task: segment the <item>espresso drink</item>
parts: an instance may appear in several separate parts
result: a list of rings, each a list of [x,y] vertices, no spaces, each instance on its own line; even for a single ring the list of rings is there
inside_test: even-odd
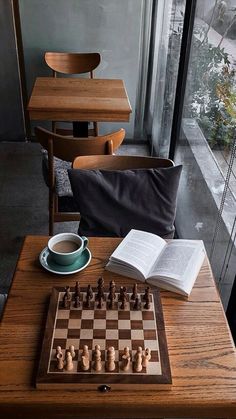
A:
[[[54,245],[53,244],[52,250],[56,252],[63,253],[70,253],[76,251],[80,246],[79,244],[69,240],[65,240],[59,242]]]

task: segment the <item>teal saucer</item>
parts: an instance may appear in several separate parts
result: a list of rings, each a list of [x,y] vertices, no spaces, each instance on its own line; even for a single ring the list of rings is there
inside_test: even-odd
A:
[[[91,254],[90,250],[86,248],[73,264],[65,266],[61,265],[58,264],[53,261],[50,255],[47,247],[45,248],[44,248],[40,254],[39,259],[41,266],[50,272],[57,274],[66,275],[73,274],[78,272],[86,268],[90,262],[91,260]]]

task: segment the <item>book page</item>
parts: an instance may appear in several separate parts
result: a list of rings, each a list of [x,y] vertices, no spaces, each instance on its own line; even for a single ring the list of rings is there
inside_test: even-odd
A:
[[[114,261],[118,260],[139,270],[145,278],[146,278],[151,268],[155,262],[158,256],[166,245],[166,241],[156,235],[142,231],[132,229],[120,244],[110,257],[110,261]]]
[[[186,272],[190,270],[191,272],[191,266],[193,267],[198,264],[198,255],[203,247],[203,245],[201,241],[182,240],[178,239],[169,243],[163,251],[158,259],[155,263],[149,275],[150,276],[158,276],[171,277],[180,282],[184,282],[184,276],[186,276]]]

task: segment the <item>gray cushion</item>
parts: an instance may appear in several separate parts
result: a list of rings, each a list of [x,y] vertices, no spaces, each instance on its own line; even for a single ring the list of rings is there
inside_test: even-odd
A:
[[[174,225],[176,206],[177,193],[182,166],[177,166],[168,168],[152,169],[118,170],[114,171],[106,170],[89,170],[71,169],[68,171],[73,193],[77,208],[81,215],[81,219],[79,229],[79,234],[89,236],[105,236],[124,237],[132,228],[151,232],[155,233],[164,238],[169,238],[174,236]]]
[[[60,197],[63,197],[68,196],[72,197],[73,195],[68,175],[68,171],[71,167],[71,162],[65,161],[60,159],[54,156],[55,183],[56,194]],[[48,154],[46,150],[42,150],[42,168],[44,180],[47,186],[49,186],[48,181]]]

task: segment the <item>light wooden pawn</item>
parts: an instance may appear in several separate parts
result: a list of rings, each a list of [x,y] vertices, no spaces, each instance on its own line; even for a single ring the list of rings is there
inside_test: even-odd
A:
[[[124,350],[124,352],[122,356],[122,360],[121,369],[124,371],[128,371],[130,366],[131,356],[130,357],[129,347],[125,347]]]
[[[112,346],[108,348],[107,353],[107,370],[110,372],[115,370],[115,351],[114,346],[113,348]]]
[[[73,365],[72,356],[70,352],[68,351],[66,354],[66,362],[65,369],[68,371],[74,370],[73,369],[74,366]]]
[[[81,356],[81,367],[83,371],[87,371],[89,368],[90,364],[89,357],[89,353],[88,346],[86,345],[84,345],[83,350]]]
[[[151,352],[150,348],[146,348],[142,357],[142,366],[146,368],[147,368],[148,364],[151,359]]]
[[[73,345],[70,345],[69,347],[69,351],[71,354],[73,360],[75,357],[75,349]]]
[[[138,347],[137,351],[135,355],[134,370],[136,372],[141,372],[142,370],[142,347]]]
[[[57,360],[57,369],[59,370],[63,370],[64,366],[64,361],[62,352],[59,353],[58,352],[56,356]]]
[[[96,345],[95,347],[94,356],[94,370],[98,372],[101,371],[102,368],[101,355],[100,345]]]

